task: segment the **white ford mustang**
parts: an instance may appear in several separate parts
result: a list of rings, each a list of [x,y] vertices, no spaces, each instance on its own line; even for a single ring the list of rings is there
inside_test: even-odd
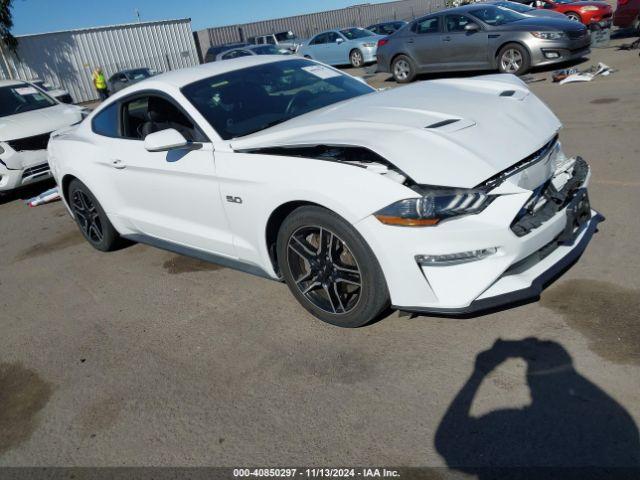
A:
[[[355,78],[310,60],[278,57],[246,57],[156,76],[117,93],[79,125],[54,133],[49,146],[49,161],[66,203],[87,240],[100,251],[114,249],[122,237],[286,282],[300,304],[321,320],[348,328],[363,325],[391,308],[409,312],[465,315],[537,297],[543,286],[580,256],[602,217],[590,208],[586,189],[590,170],[582,158],[566,158],[558,140],[559,122],[552,112],[513,75],[493,75],[467,79],[437,80],[379,92]]]

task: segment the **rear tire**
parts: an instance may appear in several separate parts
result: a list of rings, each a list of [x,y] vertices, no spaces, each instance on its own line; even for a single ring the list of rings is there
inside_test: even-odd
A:
[[[411,82],[415,78],[417,71],[416,67],[412,59],[405,55],[398,55],[392,62],[391,68],[393,76],[397,83],[407,83]]]
[[[88,242],[96,249],[102,251],[111,251],[117,249],[121,242],[121,238],[109,220],[106,214],[98,201],[86,185],[76,178],[70,182],[68,192],[68,202],[80,231]]]
[[[570,20],[575,21],[579,23],[582,23],[582,19],[581,19],[580,15],[574,12],[568,12],[564,15]]]
[[[361,68],[364,64],[364,58],[362,53],[359,49],[355,49],[350,52],[350,53],[349,57],[351,65],[354,68]]]
[[[509,43],[502,47],[499,52],[497,58],[498,70],[502,73],[508,73],[516,75],[522,75],[530,69],[531,62],[529,53],[525,47],[515,43]]]
[[[284,220],[277,237],[277,253],[279,269],[292,293],[305,309],[317,318],[327,323],[342,327],[353,328],[365,325],[376,319],[389,305],[390,301],[385,279],[375,255],[360,234],[346,221],[332,212],[318,206],[304,206],[295,210]]]

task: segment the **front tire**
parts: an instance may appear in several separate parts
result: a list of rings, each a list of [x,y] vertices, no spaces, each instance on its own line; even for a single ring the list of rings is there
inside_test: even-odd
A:
[[[522,45],[511,43],[502,47],[498,55],[498,68],[501,73],[508,73],[516,75],[521,75],[527,72],[530,68],[531,61],[528,51]]]
[[[117,249],[121,240],[119,235],[109,220],[106,214],[98,201],[86,185],[79,180],[73,179],[69,185],[68,202],[80,231],[88,242],[96,249],[102,251],[111,251]]]
[[[407,83],[412,82],[416,75],[416,68],[414,63],[410,57],[404,55],[400,55],[393,60],[391,68],[393,76],[396,82],[401,83]]]
[[[351,51],[349,56],[350,62],[353,68],[359,68],[363,66],[364,64],[364,58],[362,53],[359,49],[355,49]]]
[[[332,325],[351,328],[363,326],[377,318],[389,305],[389,295],[383,273],[373,252],[357,231],[345,220],[324,208],[313,206],[305,206],[297,209],[286,218],[279,231],[277,239],[277,253],[279,269],[292,293],[305,309],[317,318]]]

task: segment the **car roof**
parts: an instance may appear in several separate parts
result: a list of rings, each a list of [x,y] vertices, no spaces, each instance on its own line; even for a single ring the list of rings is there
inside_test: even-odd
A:
[[[186,68],[169,72],[153,77],[154,82],[160,82],[172,85],[180,88],[186,85],[217,75],[254,66],[277,62],[294,60],[290,56],[274,55],[256,55],[254,56],[247,56],[226,60],[223,62],[215,62],[203,64],[195,67]]]
[[[20,85],[28,82],[21,80],[0,80],[0,87],[5,87],[9,86]]]

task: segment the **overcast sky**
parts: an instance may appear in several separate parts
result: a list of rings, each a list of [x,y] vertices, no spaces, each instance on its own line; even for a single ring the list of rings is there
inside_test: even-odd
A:
[[[140,12],[141,20],[146,21],[191,17],[193,30],[214,26],[225,25],[320,11],[365,3],[381,3],[382,0],[370,0],[366,2],[354,0],[83,0],[14,0],[14,34],[19,35],[98,26],[137,21],[136,9]]]

